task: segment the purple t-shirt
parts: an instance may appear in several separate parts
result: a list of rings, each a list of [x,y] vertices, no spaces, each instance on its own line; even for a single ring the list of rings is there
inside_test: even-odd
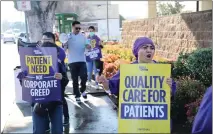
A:
[[[64,61],[66,57],[66,56],[65,52],[63,48],[59,47],[59,56],[58,57],[63,63]]]

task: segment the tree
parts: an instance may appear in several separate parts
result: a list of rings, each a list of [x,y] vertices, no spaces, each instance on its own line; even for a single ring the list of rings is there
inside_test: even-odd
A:
[[[157,6],[158,4],[158,9],[159,11],[157,13],[158,16],[161,16],[168,15],[181,13],[183,8],[186,6],[179,3],[181,2],[175,1],[175,4],[174,5],[170,3],[164,3],[158,2]]]
[[[31,10],[29,11],[25,11],[25,13],[28,25],[30,40],[32,42],[36,42],[40,40],[42,36],[42,33],[47,32],[52,32],[53,30],[53,25],[55,21],[55,12],[58,2],[56,1],[31,1]],[[15,8],[17,9],[16,5]],[[18,2],[16,1],[15,1],[13,2]]]

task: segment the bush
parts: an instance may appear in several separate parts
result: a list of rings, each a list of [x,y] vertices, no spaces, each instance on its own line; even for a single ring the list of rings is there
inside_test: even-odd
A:
[[[187,68],[187,64],[186,63],[190,54],[185,53],[187,54],[180,53],[180,54],[176,62],[174,62],[174,66],[172,70],[172,74],[173,78],[180,79],[187,77],[190,77],[191,75],[191,71]]]
[[[192,72],[189,72],[193,75],[194,79],[201,81],[204,85],[208,87],[212,85],[212,49],[210,48],[201,48],[203,49],[199,49],[190,54],[187,60],[187,68]]]
[[[206,89],[206,88],[201,82],[194,80],[189,79],[185,79],[183,80],[178,80],[177,83],[177,90],[175,95],[172,101],[171,106],[171,116],[174,122],[174,123],[179,124],[184,124],[189,121],[188,120],[189,116],[191,117],[192,116],[188,114],[188,117],[187,114],[188,108],[186,108],[187,105],[185,104],[189,104],[195,102],[200,99],[203,95]],[[196,114],[195,112],[194,114]]]

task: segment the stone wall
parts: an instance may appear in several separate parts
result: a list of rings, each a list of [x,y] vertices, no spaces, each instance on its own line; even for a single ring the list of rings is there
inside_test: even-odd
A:
[[[130,21],[123,21],[122,41],[124,45],[132,46],[132,45],[137,37],[146,36],[151,38],[154,42],[156,46],[156,55],[162,56],[162,57],[175,60],[178,56],[180,52],[191,52],[196,49],[199,48],[211,47],[212,43],[212,10],[207,11],[197,12],[192,13],[188,13],[180,14],[169,16],[155,18],[145,19]]]

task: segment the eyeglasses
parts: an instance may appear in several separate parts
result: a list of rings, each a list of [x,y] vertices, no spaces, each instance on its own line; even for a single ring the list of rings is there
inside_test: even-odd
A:
[[[79,27],[74,28],[77,30],[81,30],[81,28]]]

